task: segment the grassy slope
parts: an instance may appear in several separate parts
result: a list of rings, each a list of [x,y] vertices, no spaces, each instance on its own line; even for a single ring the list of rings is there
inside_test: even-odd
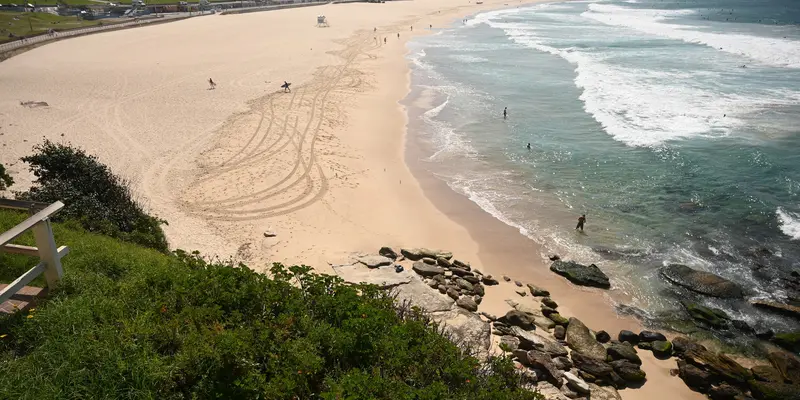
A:
[[[65,17],[59,16],[47,13],[29,13],[7,12],[4,11],[0,13],[0,29],[4,29],[0,34],[0,43],[9,40],[8,33],[10,32],[17,36],[26,36],[46,32],[50,29],[61,30],[99,25],[100,21],[79,20],[75,16]],[[109,20],[103,23],[109,23]],[[32,25],[33,31],[30,30]]]
[[[475,360],[461,355],[452,343],[435,333],[421,317],[399,317],[389,298],[374,289],[362,288],[361,294],[329,277],[302,275],[271,279],[244,268],[207,264],[192,257],[179,258],[57,224],[53,225],[57,244],[70,246],[72,252],[63,259],[65,274],[60,290],[31,313],[0,317],[0,399],[74,399],[82,398],[169,399],[208,398],[325,399],[534,399],[539,397],[518,387],[519,382],[508,360],[497,361],[494,374],[483,375]],[[0,281],[7,281],[34,264],[34,259],[0,253]],[[23,214],[0,210],[0,230],[8,229],[25,218]],[[33,243],[28,235],[16,242],[23,244]]]

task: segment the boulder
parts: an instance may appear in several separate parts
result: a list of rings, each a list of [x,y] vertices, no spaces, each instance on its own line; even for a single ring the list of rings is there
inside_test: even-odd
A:
[[[771,351],[767,357],[771,365],[778,370],[781,375],[785,380],[796,384],[800,384],[800,360],[796,355],[783,351]]]
[[[465,280],[461,278],[457,278],[454,282],[459,287],[468,291],[473,291],[474,289],[473,284],[472,284]]]
[[[483,297],[479,295],[476,295],[472,296],[472,298],[477,305],[481,304],[482,302]]]
[[[708,393],[709,397],[713,400],[738,400],[736,396],[741,396],[742,394],[741,390],[724,382],[717,386],[712,386]]]
[[[452,264],[446,259],[442,257],[438,257],[436,260],[436,264],[441,267],[446,268],[451,268],[452,266]]]
[[[558,304],[553,300],[549,297],[544,297],[541,301],[543,305],[544,305],[553,309],[556,309],[558,306]]]
[[[771,341],[777,345],[786,349],[793,352],[800,352],[800,331],[794,331],[796,332],[781,333],[775,334]]]
[[[446,293],[448,296],[454,300],[459,300],[461,296],[460,292],[456,289],[451,287],[451,288],[448,289]]]
[[[564,356],[560,356],[558,357],[554,357],[552,361],[553,361],[553,363],[558,369],[563,370],[569,370],[573,367],[573,363],[572,362],[568,357]]]
[[[768,340],[775,336],[775,332],[771,329],[766,328],[768,329],[761,329],[757,331],[756,330],[755,336],[759,339],[764,340]]]
[[[502,278],[504,281],[509,282],[511,281],[511,278],[505,275],[503,275]]]
[[[639,342],[646,342],[663,341],[667,341],[666,337],[662,334],[657,332],[649,331],[646,330],[639,333]]]
[[[682,360],[678,360],[679,377],[685,382],[687,386],[697,391],[704,392],[709,388],[710,384],[711,374],[697,367]]]
[[[532,296],[540,297],[543,296],[549,296],[550,294],[548,290],[539,287],[530,283],[526,285],[529,289]]]
[[[577,351],[572,351],[571,356],[572,360],[575,367],[597,378],[608,377],[613,371],[613,367],[604,361],[598,360],[592,357],[588,357]]]
[[[566,336],[566,330],[563,325],[558,325],[554,327],[554,331],[553,334],[556,339],[560,340],[564,340]]]
[[[646,378],[645,372],[640,369],[640,366],[629,361],[624,359],[620,360],[612,361],[610,364],[616,373],[627,382],[643,382]]]
[[[453,276],[453,272],[448,270],[445,270],[444,274],[442,275],[446,278],[451,278]]]
[[[440,293],[445,294],[447,293],[448,287],[448,286],[443,284],[439,284],[438,289]]]
[[[606,350],[600,343],[598,343],[589,330],[581,321],[576,318],[570,318],[566,331],[566,340],[569,347],[578,352],[586,356],[600,361],[604,361],[607,355]]]
[[[437,265],[437,264],[436,260],[432,258],[424,257],[421,261],[426,264],[431,265]]]
[[[673,347],[671,342],[667,341],[653,341],[652,344],[652,351],[655,356],[659,358],[667,358],[671,356],[673,351]]]
[[[512,326],[518,326],[526,330],[531,330],[536,329],[532,317],[525,313],[517,310],[510,310],[504,316],[499,318],[498,321],[505,323]]]
[[[595,384],[589,383],[590,390],[590,394],[589,398],[592,400],[622,400],[622,398],[619,394],[614,388],[610,387],[602,387]]]
[[[484,286],[479,283],[474,283],[473,286],[473,292],[477,295],[481,296],[485,296],[485,290]]]
[[[519,296],[524,297],[527,295],[527,292],[523,290],[517,290],[515,291]]]
[[[521,287],[524,285],[519,281],[514,281],[515,285],[519,287]]]
[[[546,317],[555,323],[555,324],[564,326],[568,325],[569,321],[568,319],[562,316],[558,313],[552,313]]]
[[[475,285],[480,283],[480,279],[479,278],[475,276],[466,275],[461,278]],[[455,269],[450,269],[453,270]]]
[[[558,261],[554,261],[550,268],[554,272],[565,277],[573,283],[578,285],[595,287],[607,289],[610,288],[610,283],[608,278],[596,265],[592,264],[587,266],[572,262]]]
[[[751,371],[755,379],[759,381],[783,383],[784,382],[784,378],[780,372],[777,369],[767,365],[759,365],[757,366],[751,367]]]
[[[503,345],[509,349],[509,351],[514,352],[512,351],[519,349],[520,339],[514,336],[505,335],[500,338],[500,344]]]
[[[492,325],[493,329],[492,333],[496,335],[511,335],[512,333],[511,331],[511,327],[508,326],[503,324],[499,324],[496,320]]]
[[[474,312],[477,311],[478,307],[477,303],[471,297],[467,296],[463,296],[456,301],[456,305],[468,311]]]
[[[543,316],[540,310],[518,302],[511,300],[505,301],[512,307],[516,310],[524,313],[528,314],[533,321],[535,325],[542,329],[548,330],[553,328],[556,324],[551,320]]]
[[[769,310],[790,317],[797,319],[800,319],[800,307],[788,304],[765,300],[752,300],[751,304],[756,307]]]
[[[743,289],[737,284],[733,282],[714,274],[702,271],[695,270],[687,266],[678,264],[672,264],[660,269],[661,276],[671,283],[684,287],[692,291],[709,296],[723,298],[740,298],[744,297]]]
[[[381,247],[378,253],[379,255],[395,260],[398,258],[398,254],[390,247]]]
[[[648,350],[652,350],[652,343],[654,342],[641,342],[637,344],[637,346],[639,349]]]
[[[537,335],[531,332],[527,331],[523,329],[518,326],[511,326],[510,329],[510,334],[518,338],[520,342],[518,348],[525,350],[540,350],[543,346],[542,342]]]
[[[627,330],[621,330],[618,336],[618,340],[621,342],[628,342],[635,345],[639,342],[639,336],[635,333],[631,331]]]
[[[602,330],[595,333],[595,337],[598,342],[602,343],[606,343],[610,341],[611,339],[610,335],[605,331]]]
[[[557,387],[561,387],[562,383],[562,373],[553,363],[550,356],[546,353],[534,350],[532,350],[527,352],[527,359],[530,366],[542,372],[542,376],[539,377],[544,379],[548,382]]]
[[[483,284],[488,286],[497,285],[500,283],[490,275],[484,275],[481,280]]]
[[[407,249],[403,248],[405,249],[401,249],[401,254],[406,258],[412,261],[416,261],[422,259],[423,255],[420,253],[420,249]]]
[[[706,326],[715,329],[727,329],[730,322],[730,317],[723,311],[717,308],[707,307],[699,304],[686,301],[681,302],[691,317]]]
[[[752,393],[755,398],[761,400],[800,400],[800,386],[780,383],[766,382],[751,380],[749,384]]]
[[[632,363],[637,365],[641,365],[642,361],[638,355],[636,349],[632,346],[620,343],[615,343],[610,345],[607,349],[608,354],[612,360],[626,360]]]
[[[430,265],[420,261],[415,261],[412,266],[412,269],[418,274],[425,277],[432,277],[436,275],[443,275],[445,271],[441,268],[434,265]]]
[[[567,382],[567,386],[571,389],[580,394],[590,394],[590,388],[588,384],[584,381],[575,375],[570,372],[564,372],[563,375]]]
[[[686,361],[694,365],[705,369],[722,380],[738,384],[743,384],[752,379],[752,375],[749,370],[743,367],[734,360],[724,354],[716,354],[710,351],[697,348],[685,351],[683,356]]]
[[[542,395],[544,399],[551,400],[570,400],[571,398],[566,395],[562,390],[546,381],[539,381],[536,390]]]

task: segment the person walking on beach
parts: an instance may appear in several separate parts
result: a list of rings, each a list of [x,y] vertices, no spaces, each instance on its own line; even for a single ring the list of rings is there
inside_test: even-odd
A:
[[[400,38],[400,34],[398,32],[397,34],[397,38],[399,39]]]
[[[216,85],[216,84],[211,77],[208,81],[210,86],[209,89],[210,90],[211,90],[215,89]]]
[[[387,42],[387,40],[385,36],[384,38],[384,44],[388,43]]]
[[[530,152],[531,148],[531,144],[529,142],[527,145],[527,150],[529,150]]]
[[[290,85],[292,84],[285,81],[284,80],[284,84],[280,87],[284,89],[284,92],[291,92]]]
[[[584,225],[586,220],[586,216],[584,213],[582,216],[578,218],[578,222],[576,228],[575,228],[576,230],[580,229],[582,232],[584,229]]]
[[[507,107],[504,107],[503,116],[504,119],[507,119]]]

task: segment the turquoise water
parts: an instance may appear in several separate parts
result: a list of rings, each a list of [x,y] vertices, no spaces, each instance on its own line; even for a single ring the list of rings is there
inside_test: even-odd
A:
[[[494,216],[563,257],[598,264],[611,276],[618,304],[636,307],[642,316],[653,317],[679,309],[677,299],[691,295],[665,284],[656,273],[659,266],[676,262],[717,273],[747,287],[748,297],[787,301],[800,298],[783,280],[800,262],[800,7],[786,1],[746,2],[740,1],[650,2],[629,0],[550,3],[483,13],[410,44],[413,98],[433,99],[431,107],[411,112],[411,126],[431,152],[424,161],[431,171]],[[754,311],[747,303],[697,299],[706,304],[721,307],[755,327],[794,328],[796,323],[776,315]],[[586,232],[574,232],[577,216],[587,213]],[[502,119],[503,107],[508,107],[509,119]]]

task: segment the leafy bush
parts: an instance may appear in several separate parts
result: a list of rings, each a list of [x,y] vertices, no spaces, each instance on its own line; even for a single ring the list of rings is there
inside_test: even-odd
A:
[[[12,185],[14,181],[13,180],[7,173],[4,166],[0,163],[0,191],[6,190],[6,189]]]
[[[15,194],[21,199],[50,203],[59,200],[65,203],[65,208],[56,216],[57,220],[74,220],[79,222],[85,229],[145,246],[164,252],[169,251],[165,235],[160,225],[166,222],[146,214],[140,204],[133,199],[128,182],[113,173],[94,156],[86,154],[83,150],[66,145],[45,140],[43,144],[34,147],[36,153],[21,159],[26,162],[37,179],[29,191]]]
[[[61,288],[31,313],[0,317],[0,399],[67,399],[92,398],[169,399],[542,399],[539,395],[520,388],[520,380],[508,358],[497,358],[482,366],[437,332],[424,315],[413,309],[396,307],[388,294],[371,286],[347,285],[337,277],[313,274],[307,267],[284,267],[276,263],[271,269],[271,278],[240,265],[205,261],[197,255],[178,251],[172,256],[55,224],[56,241],[73,249],[63,260],[65,275]],[[21,256],[0,254],[0,265],[23,270],[35,261]],[[11,226],[25,216],[0,210],[0,229]]]

